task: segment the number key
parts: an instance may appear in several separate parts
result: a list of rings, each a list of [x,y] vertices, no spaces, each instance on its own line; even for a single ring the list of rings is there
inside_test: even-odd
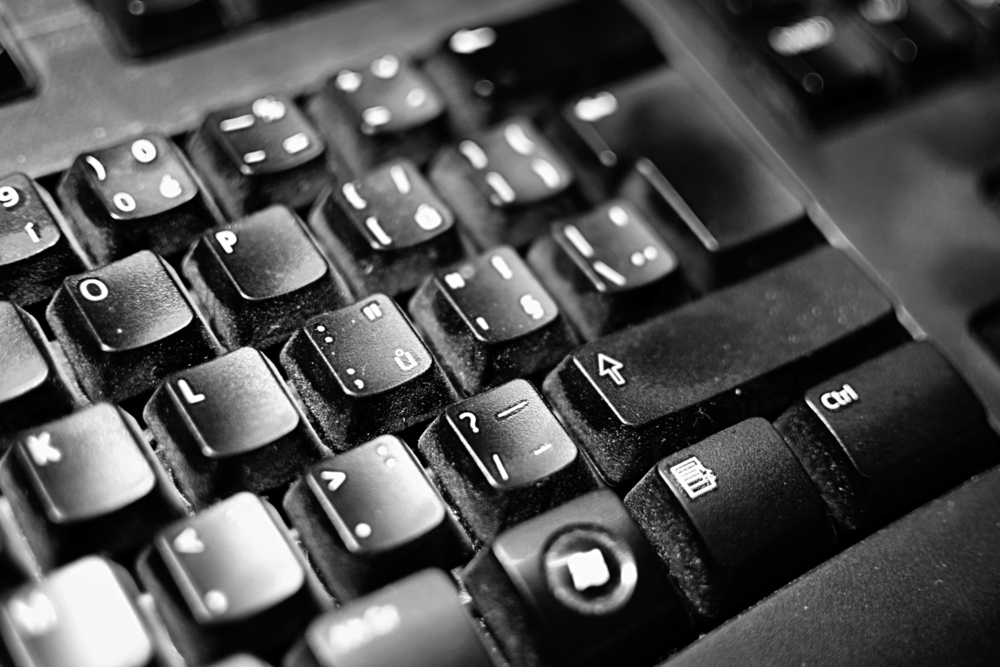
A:
[[[185,158],[170,139],[158,134],[147,134],[106,149],[79,155],[60,184],[60,195],[87,251],[96,264],[104,264],[143,249],[149,249],[166,256],[175,254],[184,249],[197,234],[222,220],[218,210],[201,189]]]
[[[430,346],[458,386],[468,395],[516,378],[540,372],[558,362],[575,345],[575,336],[552,299],[520,258],[511,248],[501,247],[455,269],[430,278],[417,291],[409,305],[410,314],[423,331]]]
[[[213,187],[227,215],[231,218],[238,218],[272,204],[283,204],[291,208],[301,208],[310,205],[328,180],[324,164],[325,144],[290,98],[282,96],[265,96],[246,104],[211,113],[191,138],[188,149],[194,163]]]
[[[450,407],[427,428],[417,446],[475,537],[482,543],[488,543],[503,529],[559,505],[576,496],[598,488],[600,481],[531,383],[518,379]]]
[[[28,305],[47,299],[58,287],[64,277],[85,269],[74,240],[70,240],[65,223],[49,195],[24,174],[12,174],[0,180],[0,298],[10,300],[20,305]]]

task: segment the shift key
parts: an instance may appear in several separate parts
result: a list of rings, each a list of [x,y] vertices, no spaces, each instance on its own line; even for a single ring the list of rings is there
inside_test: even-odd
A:
[[[648,322],[575,349],[545,380],[544,391],[577,442],[583,445],[607,481],[615,487],[627,488],[662,457],[754,415],[772,420],[812,385],[894,346],[904,338],[892,306],[844,254],[828,246]]]

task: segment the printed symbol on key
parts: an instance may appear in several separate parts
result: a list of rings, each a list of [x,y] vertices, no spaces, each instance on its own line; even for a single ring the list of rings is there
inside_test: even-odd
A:
[[[396,349],[394,353],[394,360],[398,367],[404,372],[408,372],[417,366],[417,361],[410,352],[400,349]]]
[[[320,475],[323,481],[327,482],[327,489],[332,492],[337,491],[347,479],[347,474],[339,471],[322,471]]]
[[[43,432],[38,435],[29,435],[25,442],[32,459],[37,466],[43,467],[61,460],[62,456],[61,452],[51,444],[51,435],[47,432]]]
[[[10,209],[16,206],[21,200],[19,192],[14,188],[10,186],[0,187],[0,204],[6,209]]]
[[[832,413],[851,404],[859,400],[859,396],[853,388],[848,384],[844,384],[841,390],[836,390],[824,393],[819,400],[825,408]]]
[[[25,596],[13,598],[9,604],[9,611],[15,623],[22,632],[31,636],[38,636],[49,633],[57,627],[58,619],[55,608],[50,599],[41,592],[33,591]]]
[[[671,467],[670,472],[691,500],[717,489],[717,478],[713,471],[705,467],[697,457],[691,457]]]
[[[173,541],[173,547],[176,552],[186,554],[196,554],[201,553],[205,550],[205,546],[198,535],[196,530],[192,527],[187,527],[176,536]]]
[[[616,386],[622,386],[627,383],[621,372],[624,364],[602,353],[598,353],[598,372],[599,376],[608,376]]]
[[[540,301],[532,295],[526,294],[520,298],[519,303],[526,314],[530,317],[535,320],[541,319],[545,313],[544,309]]]

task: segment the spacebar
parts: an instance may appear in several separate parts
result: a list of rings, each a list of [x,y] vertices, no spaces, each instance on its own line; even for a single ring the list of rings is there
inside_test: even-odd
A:
[[[783,666],[818,665],[851,667],[877,665],[904,665],[911,667],[949,665],[995,665],[1000,651],[1000,500],[1000,468],[993,469],[856,544],[736,618],[714,630],[667,661],[662,667],[686,667],[700,665]]]

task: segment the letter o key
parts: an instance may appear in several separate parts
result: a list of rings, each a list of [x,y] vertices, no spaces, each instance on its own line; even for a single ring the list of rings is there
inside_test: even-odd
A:
[[[109,291],[105,283],[95,278],[89,278],[84,280],[79,284],[78,289],[81,295],[89,301],[94,302],[104,301],[109,295]]]

